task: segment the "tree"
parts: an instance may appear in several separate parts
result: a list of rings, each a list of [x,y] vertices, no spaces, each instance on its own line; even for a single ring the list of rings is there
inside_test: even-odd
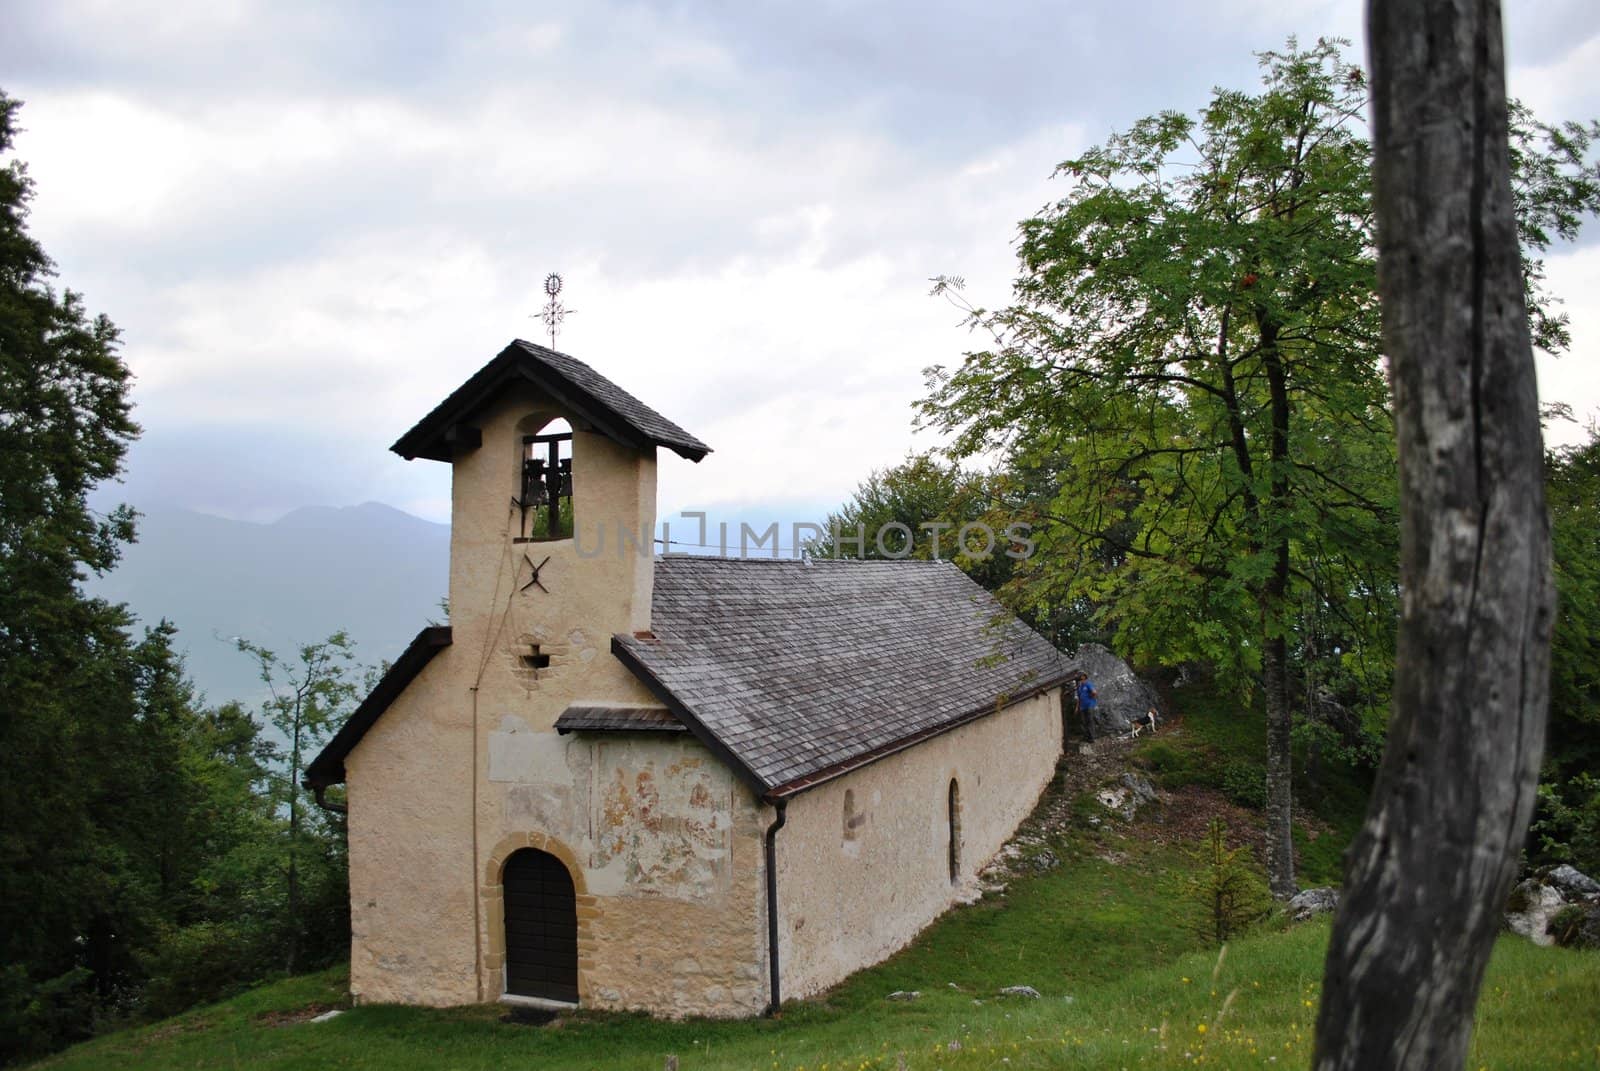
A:
[[[106,317],[90,317],[77,293],[52,288],[53,264],[25,227],[32,186],[24,165],[12,158],[0,170],[0,712],[0,813],[5,816],[0,848],[0,1059],[82,1033],[130,974],[130,940],[143,926],[146,889],[125,864],[129,824],[105,808],[124,796],[143,750],[140,685],[128,636],[129,618],[121,608],[83,596],[77,585],[86,572],[108,570],[132,532],[133,514],[124,507],[99,515],[87,504],[89,490],[118,474],[127,445],[137,433],[127,395],[130,375],[117,354],[118,332]],[[12,150],[19,102],[0,92],[0,155]]]
[[[299,968],[306,927],[302,912],[302,873],[309,861],[332,862],[343,878],[342,832],[323,829],[326,813],[313,808],[301,781],[306,756],[321,746],[332,727],[341,721],[357,694],[357,671],[351,642],[345,632],[335,632],[322,642],[300,646],[294,663],[288,663],[266,648],[243,639],[236,640],[238,649],[256,660],[261,679],[271,695],[261,708],[267,721],[283,738],[286,748],[269,767],[269,798],[286,819],[281,857],[285,891],[284,908],[285,970],[292,973]],[[330,859],[326,851],[331,846],[336,857]]]
[[[1600,872],[1600,766],[1600,426],[1591,426],[1587,443],[1553,452],[1547,459],[1547,493],[1551,512],[1553,553],[1558,610],[1552,644],[1550,718],[1546,756],[1539,789],[1540,805],[1533,827],[1529,854],[1536,863],[1570,863],[1587,873]]]
[[[1400,466],[1403,607],[1396,664],[1393,720],[1365,825],[1351,852],[1326,964],[1314,1062],[1318,1069],[1460,1068],[1467,1058],[1476,1000],[1531,816],[1545,729],[1553,593],[1535,374],[1518,229],[1498,5],[1485,0],[1385,0],[1369,5],[1369,45],[1374,78],[1375,196],[1385,350],[1391,362]]]
[[[1268,740],[1268,836],[1264,855],[1274,895],[1293,893],[1291,748],[1296,680],[1342,681],[1364,697],[1386,694],[1398,600],[1394,447],[1377,314],[1365,76],[1342,59],[1339,41],[1324,41],[1263,55],[1259,94],[1219,90],[1197,119],[1170,111],[1146,119],[1057,169],[1072,184],[1066,196],[1022,225],[1014,302],[999,311],[969,308],[970,323],[990,333],[993,348],[969,354],[957,370],[931,369],[922,420],[954,435],[955,457],[999,449],[1008,468],[1058,492],[1032,502],[1040,549],[1027,570],[1030,582],[1062,599],[1086,599],[1119,646],[1144,662],[1210,661],[1264,692]],[[1539,297],[1535,252],[1600,200],[1587,154],[1591,129],[1543,127],[1525,115],[1518,132],[1531,293]],[[1561,344],[1561,318],[1550,314],[1545,341]]]
[[[1028,511],[1028,503],[1045,493],[1031,484],[1028,474],[974,472],[942,461],[934,454],[921,454],[890,468],[873,472],[824,524],[825,534],[809,543],[808,551],[822,557],[945,559],[954,563],[1060,647],[1103,638],[1090,619],[1083,600],[1056,599],[1028,580],[1028,562],[1034,548],[1027,526],[1016,527]],[[963,543],[963,527],[977,526]]]
[[[1272,901],[1247,847],[1233,848],[1228,847],[1228,827],[1221,818],[1212,818],[1200,843],[1189,852],[1193,866],[1183,878],[1183,889],[1196,910],[1194,924],[1197,935],[1206,943],[1225,944],[1270,913]]]

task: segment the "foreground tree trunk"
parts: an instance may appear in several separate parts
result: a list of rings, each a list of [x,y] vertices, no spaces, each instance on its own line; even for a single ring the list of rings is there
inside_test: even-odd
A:
[[[1467,1057],[1475,1003],[1530,817],[1544,734],[1553,603],[1536,392],[1510,181],[1499,4],[1491,0],[1369,0],[1368,31],[1374,94],[1376,206],[1385,349],[1392,364],[1401,479],[1403,594],[1391,728],[1366,824],[1352,851],[1343,900],[1334,924],[1317,1027],[1316,1069],[1459,1068]]]

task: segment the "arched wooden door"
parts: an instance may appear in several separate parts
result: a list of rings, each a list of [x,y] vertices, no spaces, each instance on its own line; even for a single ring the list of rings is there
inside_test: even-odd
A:
[[[503,869],[506,993],[574,1003],[578,1000],[576,899],[573,882],[564,864],[555,856],[533,849],[523,849],[511,854]]]

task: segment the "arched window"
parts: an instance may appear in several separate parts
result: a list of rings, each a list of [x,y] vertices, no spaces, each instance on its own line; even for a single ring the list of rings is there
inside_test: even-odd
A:
[[[953,884],[959,882],[961,871],[961,862],[960,858],[961,844],[960,790],[957,780],[952,777],[948,789],[948,862],[950,880]]]
[[[571,538],[574,531],[572,487],[572,429],[565,419],[546,421],[536,434],[523,435],[518,495],[516,501],[522,515],[520,539],[524,541],[547,541]]]
[[[576,900],[573,881],[564,864],[556,856],[531,848],[515,851],[507,860],[501,873],[504,910],[505,993],[572,1003],[578,1001]]]
[[[856,810],[855,798],[853,790],[846,788],[843,807],[843,841],[848,842],[857,840],[860,829],[866,822],[868,816]]]

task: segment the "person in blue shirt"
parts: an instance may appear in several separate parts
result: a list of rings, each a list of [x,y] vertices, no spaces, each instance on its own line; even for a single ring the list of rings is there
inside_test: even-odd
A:
[[[1093,728],[1093,718],[1097,705],[1097,693],[1088,675],[1080,671],[1075,676],[1075,694],[1077,709],[1081,717],[1085,741],[1092,743],[1094,739]]]

